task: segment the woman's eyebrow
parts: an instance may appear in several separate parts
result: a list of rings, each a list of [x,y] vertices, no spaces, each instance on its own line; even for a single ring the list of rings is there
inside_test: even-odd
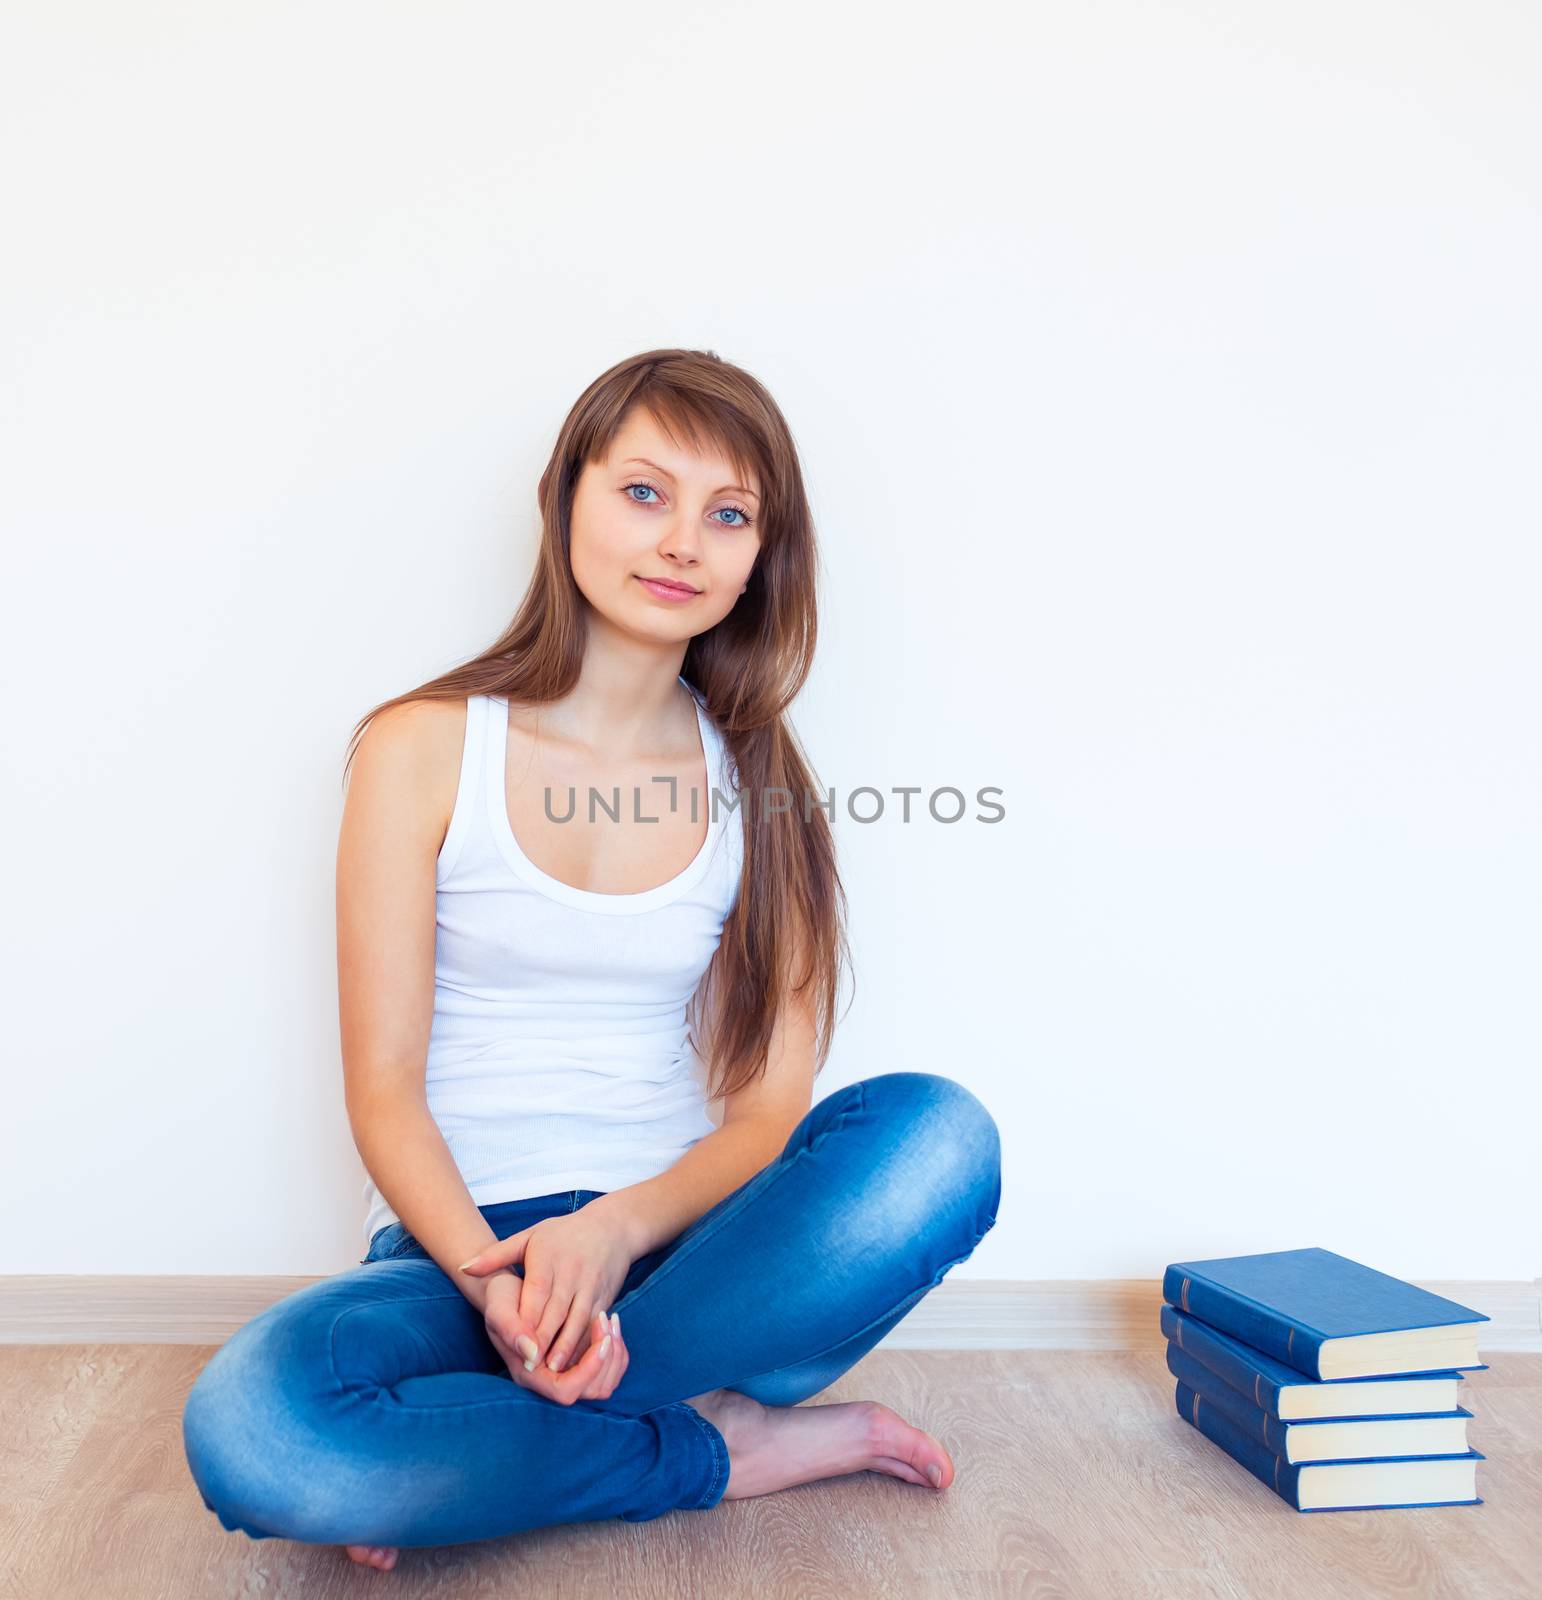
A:
[[[626,458],[621,464],[638,463],[649,467],[675,482],[674,475],[665,468],[645,458]],[[727,484],[713,493],[735,492],[758,499],[759,497],[754,490],[733,484]]]

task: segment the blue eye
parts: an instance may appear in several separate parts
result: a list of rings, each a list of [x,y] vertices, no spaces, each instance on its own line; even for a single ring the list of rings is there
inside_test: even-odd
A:
[[[636,480],[624,485],[622,492],[636,505],[646,506],[652,503],[633,496],[631,491],[635,489],[643,489],[655,494],[659,493],[654,486],[644,481]],[[736,504],[731,504],[719,510],[733,512],[742,519],[735,523],[723,523],[719,525],[731,528],[744,528],[750,526],[753,520],[744,508]]]

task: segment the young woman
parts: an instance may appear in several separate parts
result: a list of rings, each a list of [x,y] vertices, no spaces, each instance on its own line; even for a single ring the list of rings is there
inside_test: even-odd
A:
[[[795,447],[779,408],[758,381],[708,352],[663,349],[621,363],[592,383],[568,415],[538,489],[543,531],[535,577],[509,630],[480,656],[362,718],[351,754],[336,877],[341,1030],[348,1116],[368,1177],[363,1262],[279,1301],[236,1333],[206,1365],[184,1407],[184,1445],[204,1502],[231,1531],[345,1545],[354,1560],[389,1569],[399,1549],[485,1539],[539,1526],[617,1516],[634,1522],[865,1469],[942,1490],[955,1470],[942,1444],[876,1401],[799,1407],[865,1355],[994,1225],[1000,1190],[998,1130],[977,1097],[948,1077],[913,1070],[875,1074],[810,1104],[830,1043],[847,946],[832,832],[785,714],[808,674],[815,637],[815,540]]]

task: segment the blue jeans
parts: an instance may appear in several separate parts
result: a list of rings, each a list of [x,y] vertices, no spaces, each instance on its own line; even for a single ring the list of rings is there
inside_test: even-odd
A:
[[[433,1546],[483,1540],[547,1525],[616,1517],[635,1522],[718,1504],[730,1466],[723,1435],[684,1399],[726,1386],[769,1405],[790,1406],[824,1389],[865,1355],[994,1225],[1000,1192],[1000,1139],[993,1117],[970,1091],[943,1075],[896,1071],[835,1090],[805,1115],[778,1157],[662,1247],[634,1261],[616,1301],[631,1362],[611,1397],[562,1405],[513,1382],[477,1311],[400,1222],[377,1230],[363,1263],[290,1294],[251,1320],[215,1353],[192,1386],[183,1411],[184,1448],[201,1497],[227,1530],[315,1543]],[[601,1192],[577,1190],[479,1207],[498,1238],[586,1204]]]

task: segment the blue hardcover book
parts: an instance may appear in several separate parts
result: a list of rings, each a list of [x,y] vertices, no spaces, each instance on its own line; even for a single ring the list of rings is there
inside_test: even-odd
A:
[[[1454,1369],[1417,1375],[1379,1375],[1358,1379],[1315,1380],[1164,1301],[1160,1309],[1161,1330],[1165,1338],[1259,1407],[1286,1420],[1325,1417],[1414,1414],[1448,1412],[1456,1408],[1463,1373]]]
[[[1477,1324],[1491,1320],[1484,1314],[1327,1250],[1317,1247],[1169,1264],[1163,1276],[1164,1300],[1319,1381],[1481,1367],[1477,1350]]]
[[[1166,1360],[1171,1374],[1222,1412],[1252,1439],[1290,1463],[1331,1460],[1404,1458],[1459,1454],[1469,1450],[1466,1425],[1473,1413],[1462,1407],[1423,1415],[1368,1416],[1287,1421],[1257,1407],[1203,1366],[1169,1343]]]
[[[1448,1505],[1482,1504],[1476,1493],[1476,1462],[1486,1458],[1479,1452],[1410,1458],[1289,1463],[1249,1436],[1215,1406],[1180,1381],[1175,1386],[1175,1405],[1180,1416],[1300,1512]]]

